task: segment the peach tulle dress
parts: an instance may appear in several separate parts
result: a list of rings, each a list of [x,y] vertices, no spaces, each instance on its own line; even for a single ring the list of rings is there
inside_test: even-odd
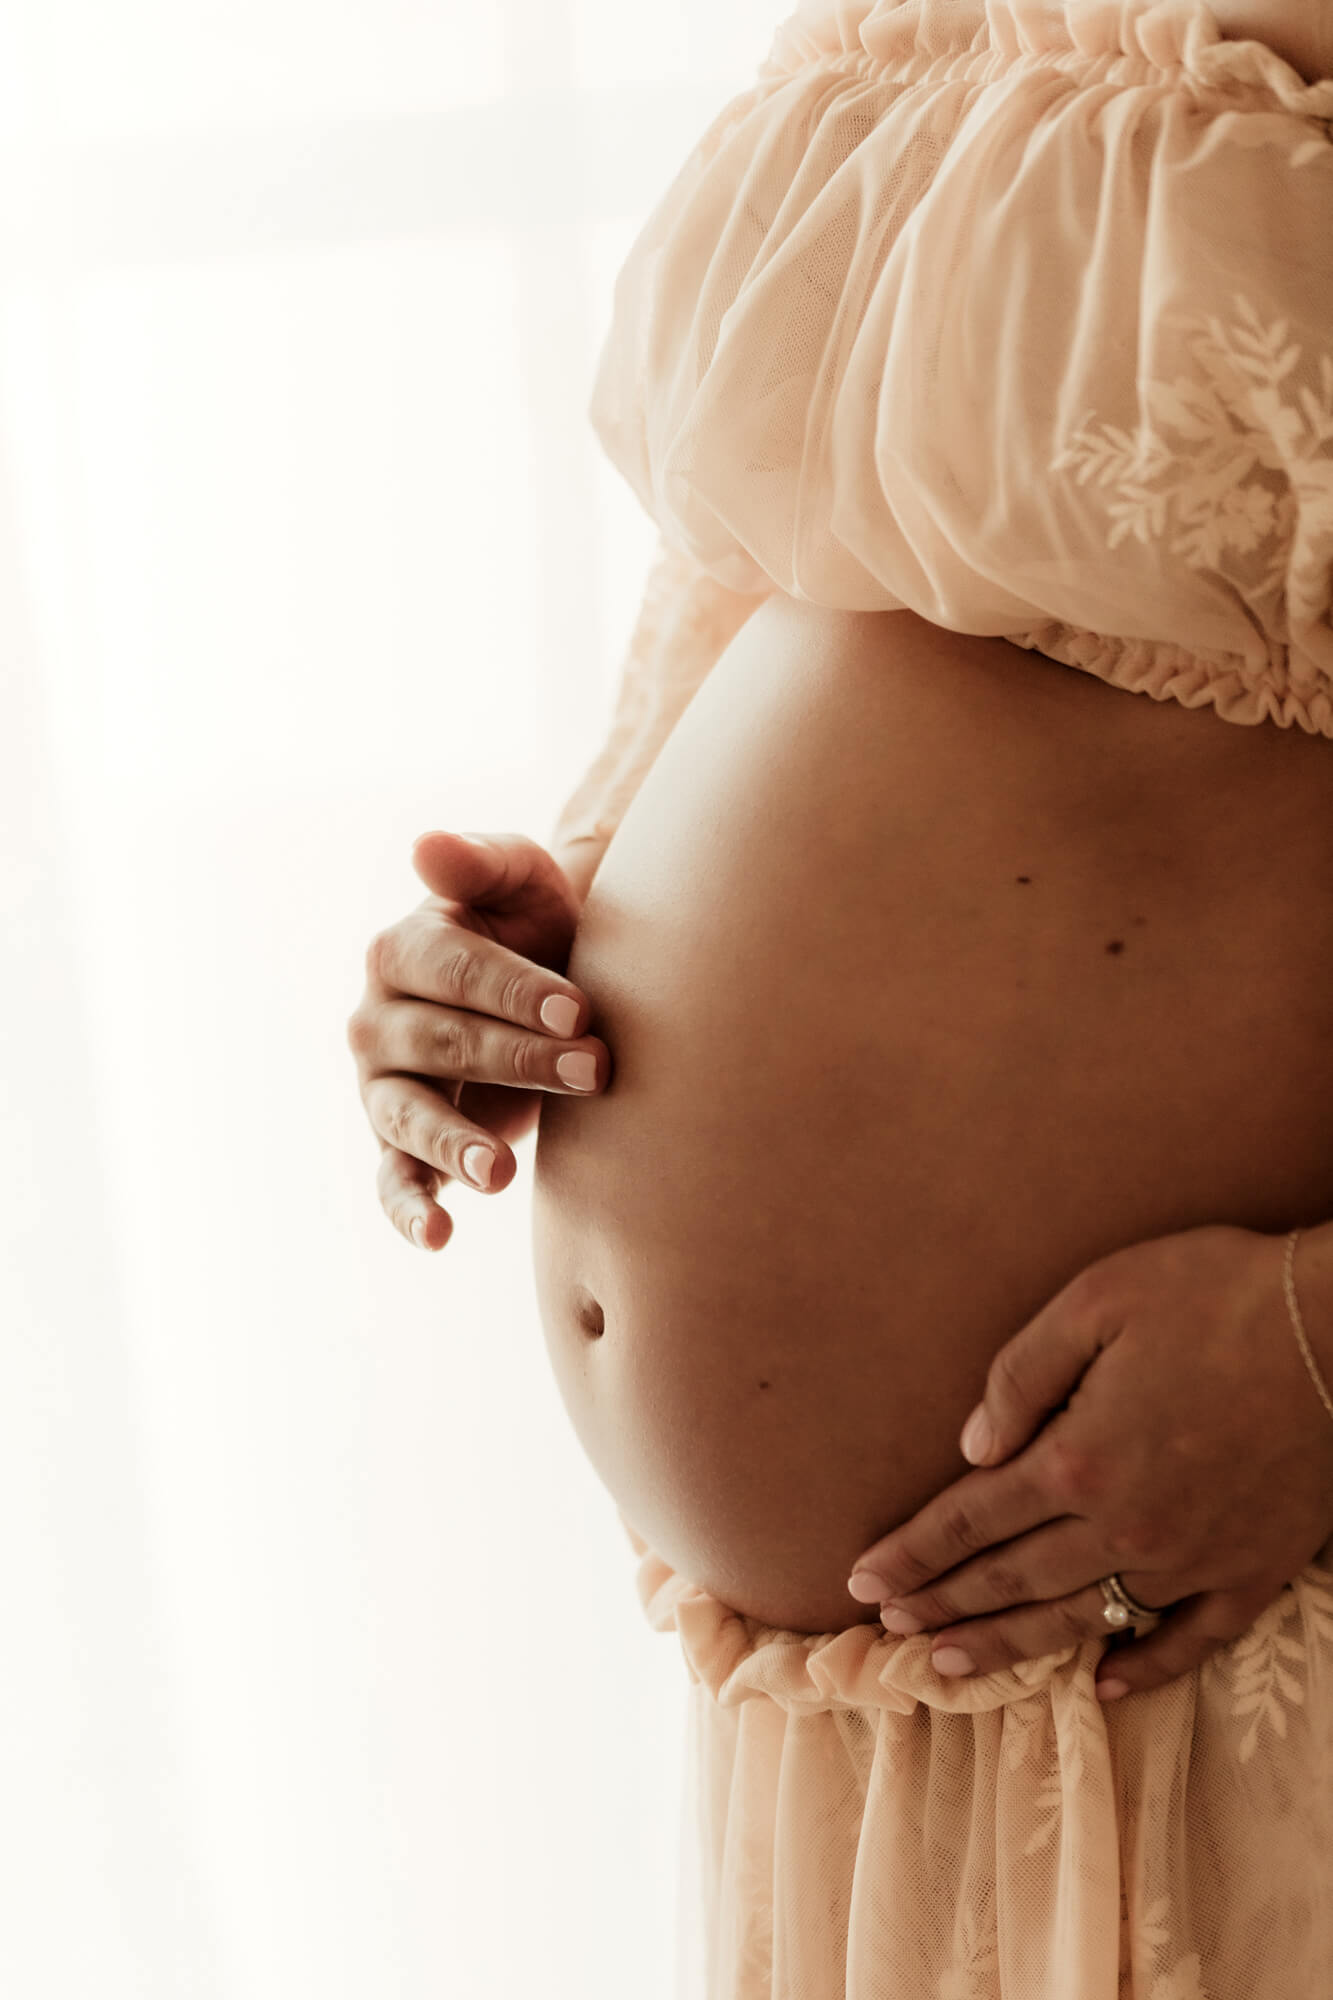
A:
[[[945,629],[1004,637],[1142,697],[1215,708],[1226,721],[1333,734],[1333,0],[1063,0],[807,0],[779,26],[757,81],[720,111],[647,221],[621,270],[590,412],[599,440],[658,526],[659,542],[606,745],[560,814],[558,839],[609,838],[677,716],[740,626],[772,590],[845,610],[910,609]],[[624,1518],[650,1624],[678,1633],[691,1681],[677,1988],[681,2000],[1333,2000],[1333,1540],[1241,1637],[1166,1687],[1103,1707],[1092,1692],[1101,1639],[966,1681],[934,1673],[928,1634],[900,1640],[869,1624],[812,1637],[756,1625],[670,1569]]]

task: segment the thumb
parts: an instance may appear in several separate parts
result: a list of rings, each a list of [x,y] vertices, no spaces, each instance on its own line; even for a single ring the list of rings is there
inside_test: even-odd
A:
[[[961,1453],[972,1465],[997,1464],[1027,1444],[1051,1415],[1065,1405],[1094,1356],[1115,1336],[1104,1305],[1094,1310],[1076,1288],[1081,1272],[996,1353],[989,1367],[984,1397],[965,1422],[960,1438]]]
[[[554,857],[529,836],[519,833],[467,834],[433,831],[419,835],[412,849],[413,864],[420,878],[434,894],[474,907],[505,912],[521,908],[527,914],[578,914],[576,897],[566,875]]]

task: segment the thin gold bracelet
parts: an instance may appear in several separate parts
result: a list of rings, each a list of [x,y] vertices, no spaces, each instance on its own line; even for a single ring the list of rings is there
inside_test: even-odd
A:
[[[1284,1266],[1284,1287],[1294,1330],[1311,1377],[1329,1414],[1333,1418],[1333,1399],[1324,1383],[1307,1339],[1294,1288],[1293,1265],[1296,1240],[1303,1231],[1294,1228],[1287,1236]]]

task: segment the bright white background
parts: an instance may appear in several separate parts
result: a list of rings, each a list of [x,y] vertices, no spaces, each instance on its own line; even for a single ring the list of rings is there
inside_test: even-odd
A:
[[[450,1186],[456,1236],[437,1257],[415,1251],[384,1218],[345,1031],[371,935],[421,900],[408,850],[423,829],[524,829],[540,839],[600,742],[655,536],[585,421],[615,270],[696,136],[764,59],[782,8],[741,0],[7,0],[0,39],[0,1994],[35,2000],[663,2000],[671,1987],[685,1674],[675,1640],[647,1628],[615,1507],[583,1458],[549,1373],[528,1263],[530,1140],[514,1188],[494,1200]]]

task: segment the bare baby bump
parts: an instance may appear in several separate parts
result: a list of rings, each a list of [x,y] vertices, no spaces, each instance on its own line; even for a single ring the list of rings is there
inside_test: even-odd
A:
[[[599,1099],[547,1098],[539,1127],[533,1206],[535,1272],[544,1330],[565,1405],[594,1467],[627,1516],[672,1565],[751,1617],[816,1632],[874,1617],[844,1592],[852,1556],[967,1469],[956,1440],[996,1350],[1080,1268],[1124,1243],[1216,1221],[1277,1232],[1333,1210],[1333,865],[1316,857],[1299,874],[1272,861],[1333,806],[1333,758],[1325,741],[1151,702],[997,640],[944,633],[909,614],[834,614],[778,598],[753,615],[692,702],[624,819],[592,886],[569,965],[616,1060],[613,1084]]]

